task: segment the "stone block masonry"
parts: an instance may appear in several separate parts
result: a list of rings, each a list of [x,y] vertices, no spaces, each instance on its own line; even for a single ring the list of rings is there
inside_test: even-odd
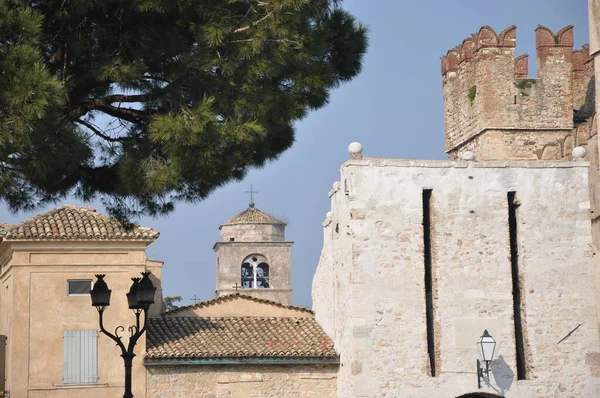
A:
[[[305,398],[337,398],[337,366],[329,365],[304,365],[287,366],[283,365],[274,366],[270,365],[204,365],[202,366],[156,366],[148,368],[147,391],[147,398],[187,398],[192,397],[215,398],[264,398],[268,397]]]
[[[500,161],[480,162],[419,161],[355,157],[342,165],[340,181],[331,192],[331,210],[324,224],[324,247],[313,282],[313,306],[318,321],[335,343],[341,359],[338,381],[338,397],[455,397],[478,391],[475,364],[478,355],[475,343],[486,328],[498,342],[490,379],[479,391],[510,397],[600,397],[600,376],[597,359],[600,355],[597,320],[587,162]],[[513,287],[507,192],[515,192],[520,298],[525,367],[525,380],[517,380]],[[430,232],[437,377],[431,377],[427,335],[423,209],[423,190],[430,190]]]

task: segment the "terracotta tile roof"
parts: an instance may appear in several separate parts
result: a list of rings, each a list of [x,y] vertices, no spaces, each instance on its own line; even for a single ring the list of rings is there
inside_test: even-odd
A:
[[[249,208],[239,213],[226,222],[224,225],[241,224],[267,224],[286,225],[286,222],[281,220],[262,211],[251,206]]]
[[[145,228],[134,225],[130,228],[126,227],[116,219],[98,213],[89,206],[82,206],[65,205],[45,213],[40,214],[18,224],[8,225],[0,229],[0,237],[9,240],[50,240],[67,239],[120,240],[129,240],[133,239],[146,240],[154,240],[160,236],[158,232],[149,228]]]
[[[223,296],[210,300],[200,302],[187,306],[179,307],[175,309],[168,312],[169,316],[183,310],[190,309],[206,307],[219,304],[220,303],[233,300],[239,298],[250,300],[258,303],[262,303],[271,305],[279,307],[313,314],[313,311],[307,308],[303,307],[282,304],[277,302],[265,299],[262,299],[238,293],[235,293]]]
[[[161,317],[159,318],[150,318],[147,333],[147,344],[146,359],[257,358],[337,359],[337,355],[332,342],[313,318],[282,317]]]

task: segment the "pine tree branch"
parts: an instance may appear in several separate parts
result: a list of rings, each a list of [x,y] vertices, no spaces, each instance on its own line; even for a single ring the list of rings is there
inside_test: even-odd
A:
[[[297,47],[301,49],[302,43],[289,39],[271,39],[269,40],[264,40],[264,42],[271,43],[284,43],[293,44],[297,46]],[[226,43],[238,43],[251,42],[255,40],[256,39],[251,38],[249,39],[243,39],[227,41]]]
[[[138,123],[142,121],[147,121],[150,119],[150,115],[147,111],[142,111],[131,108],[126,108],[116,107],[111,105],[105,104],[100,104],[96,109],[101,111],[111,116],[125,120],[134,123]]]
[[[154,98],[164,95],[165,88],[152,93],[137,95],[124,95],[120,94],[112,95],[90,101],[80,105],[71,110],[66,116],[67,120],[75,121],[90,111],[95,110],[100,110],[112,116],[121,118],[135,123],[140,121],[149,119],[149,113],[129,108],[125,108],[115,107],[110,104],[117,102],[147,102]]]
[[[107,135],[101,132],[97,127],[86,121],[80,119],[76,119],[75,122],[80,124],[92,131],[94,134],[103,139],[110,142],[122,142],[131,139],[131,137],[126,137],[114,138]]]
[[[240,27],[234,30],[233,33],[239,33],[247,30],[259,24],[265,20],[270,16],[271,16],[273,12],[271,11],[272,12],[268,12],[267,14],[256,21],[252,22],[251,24],[246,26]]]
[[[161,96],[158,90],[156,92],[152,93],[137,95],[125,95],[121,94],[111,95],[103,97],[104,103],[111,104],[115,102],[145,102],[149,101],[153,98],[156,98]]]

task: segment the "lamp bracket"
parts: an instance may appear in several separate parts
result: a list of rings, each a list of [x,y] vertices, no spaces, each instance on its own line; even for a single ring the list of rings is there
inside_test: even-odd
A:
[[[481,381],[482,379],[488,383],[489,383],[489,361],[484,361],[485,363],[485,367],[482,366],[481,362],[478,358],[477,361],[476,365],[477,369],[478,381],[478,389],[481,389]]]

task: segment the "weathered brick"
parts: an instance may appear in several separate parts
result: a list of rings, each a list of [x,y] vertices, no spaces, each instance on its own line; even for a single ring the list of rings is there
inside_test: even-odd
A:
[[[578,129],[574,127],[573,110],[581,107],[584,103],[589,81],[594,74],[594,61],[588,54],[588,47],[573,52],[572,27],[564,28],[555,35],[548,29],[540,26],[536,30],[537,67],[537,79],[528,79],[527,56],[515,57],[514,39],[516,28],[511,27],[497,35],[490,27],[483,27],[478,34],[465,40],[462,45],[449,51],[443,59],[444,112],[446,149],[451,159],[457,159],[466,151],[473,151],[477,160],[491,160],[510,159],[537,160],[570,159],[573,144],[586,146],[589,135],[585,126]]]

